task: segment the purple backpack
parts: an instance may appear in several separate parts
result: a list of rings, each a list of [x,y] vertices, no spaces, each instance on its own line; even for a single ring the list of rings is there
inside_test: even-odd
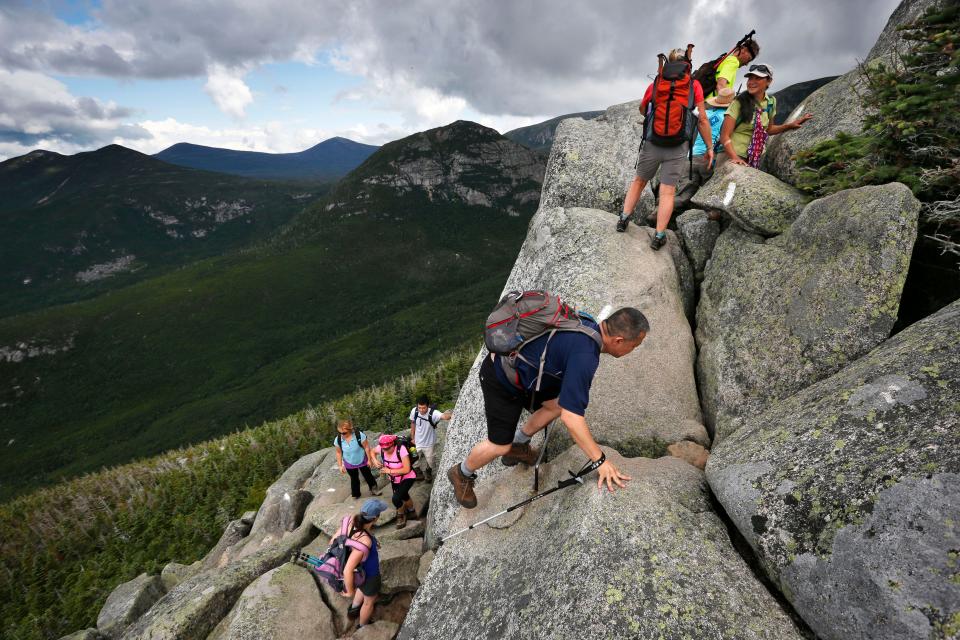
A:
[[[339,592],[344,592],[343,569],[352,548],[362,553],[362,560],[355,570],[354,575],[354,584],[357,588],[365,582],[365,573],[361,562],[366,559],[370,550],[368,546],[359,541],[349,537],[349,533],[352,517],[346,515],[342,521],[339,533],[318,564],[313,565],[318,575]]]

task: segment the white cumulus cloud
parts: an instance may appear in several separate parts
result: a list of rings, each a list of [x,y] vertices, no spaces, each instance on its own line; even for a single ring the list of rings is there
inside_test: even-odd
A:
[[[253,102],[253,95],[250,89],[245,83],[243,78],[246,72],[242,70],[230,69],[215,63],[208,71],[207,80],[204,89],[221,111],[235,118],[239,119],[244,116],[246,107]]]

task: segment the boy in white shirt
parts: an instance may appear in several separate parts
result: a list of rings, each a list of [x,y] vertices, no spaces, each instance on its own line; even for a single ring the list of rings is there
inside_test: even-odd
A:
[[[429,396],[421,395],[417,401],[417,406],[412,408],[409,416],[411,432],[410,437],[416,448],[424,478],[428,482],[432,481],[435,462],[436,426],[440,420],[451,420],[452,412],[448,410],[442,413],[434,407],[431,407]]]

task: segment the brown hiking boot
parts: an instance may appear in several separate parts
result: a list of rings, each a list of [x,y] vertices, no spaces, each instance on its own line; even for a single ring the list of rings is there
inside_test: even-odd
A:
[[[460,464],[456,462],[448,471],[447,476],[453,487],[456,499],[464,508],[471,509],[477,507],[477,499],[474,490],[475,475],[471,477],[464,476],[460,469]]]
[[[538,452],[531,447],[529,443],[520,444],[516,442],[512,443],[510,451],[500,459],[505,466],[514,466],[519,463],[522,463],[532,467],[535,464],[538,457]]]
[[[409,520],[418,520],[420,519],[418,514],[417,513],[416,509],[406,509],[406,518]]]
[[[396,513],[396,528],[401,529],[405,527],[407,522],[407,513],[402,509],[398,509]]]

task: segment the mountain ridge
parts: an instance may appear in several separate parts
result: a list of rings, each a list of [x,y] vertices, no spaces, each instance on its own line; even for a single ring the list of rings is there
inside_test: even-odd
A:
[[[70,155],[40,150],[0,163],[0,274],[0,317],[87,298],[188,262],[234,250],[278,229],[307,203],[321,194],[325,188],[272,183],[177,166],[120,145],[109,145],[97,150]]]
[[[333,181],[343,177],[376,151],[379,147],[360,143],[338,136],[323,141],[300,152],[274,153],[228,149],[183,142],[175,144],[154,155],[158,159],[177,165],[253,178],[276,180],[302,180]]]

